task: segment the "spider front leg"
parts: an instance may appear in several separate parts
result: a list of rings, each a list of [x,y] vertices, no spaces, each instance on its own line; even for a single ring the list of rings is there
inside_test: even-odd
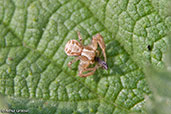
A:
[[[71,61],[68,63],[68,67],[71,69],[72,69],[71,66],[71,64],[79,60],[80,58],[81,57],[77,57],[75,58]]]
[[[104,41],[102,36],[98,33],[98,35],[97,33],[94,37],[93,35],[92,44],[91,45],[94,50],[98,49],[97,48],[97,45],[99,45],[102,50],[102,51],[104,58],[105,63],[107,59],[106,58],[105,47],[106,49]]]

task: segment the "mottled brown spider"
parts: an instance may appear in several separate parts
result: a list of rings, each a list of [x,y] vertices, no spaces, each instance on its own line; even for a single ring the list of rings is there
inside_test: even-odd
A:
[[[95,62],[95,57],[98,56],[99,56],[99,51],[97,49],[98,45],[99,45],[102,51],[104,58],[105,64],[106,62],[106,57],[105,48],[105,44],[103,38],[99,33],[94,36],[93,36],[91,44],[90,44],[86,46],[83,45],[82,38],[80,34],[80,32],[77,32],[79,40],[81,41],[79,42],[76,40],[72,40],[68,41],[66,45],[65,46],[65,53],[69,56],[76,56],[76,58],[68,63],[68,67],[72,68],[71,67],[71,64],[77,61],[78,60],[80,60],[79,69],[79,73],[78,75],[82,77],[86,77],[92,75],[93,75],[96,70],[97,69],[102,66],[103,68],[102,61],[96,60],[98,64],[94,65],[96,66],[92,68],[88,68],[90,64],[94,64]],[[89,71],[88,73],[84,74],[84,72],[87,72],[85,71]]]

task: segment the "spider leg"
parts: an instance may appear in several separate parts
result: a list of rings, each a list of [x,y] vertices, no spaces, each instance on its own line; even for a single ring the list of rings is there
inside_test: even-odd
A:
[[[83,47],[83,43],[81,35],[79,31],[77,31],[77,34],[81,44]]]
[[[71,64],[79,60],[80,58],[81,57],[77,57],[75,58],[71,61],[68,63],[68,66],[71,70]]]
[[[90,63],[88,62],[89,63],[81,64],[80,63],[79,70],[79,76],[82,77],[86,77],[92,75],[93,75],[96,70],[96,69],[100,67],[99,65],[94,66],[96,67],[90,68],[86,68],[88,67]],[[88,71],[92,71],[85,74],[82,74],[85,72]]]
[[[97,43],[99,45],[102,50],[105,62],[106,62],[106,58],[105,47],[106,49],[104,41],[102,36],[98,33],[98,35],[97,33],[94,37],[93,35],[92,44],[91,45],[94,50],[98,49],[97,48]]]
[[[99,68],[101,66],[98,64],[96,64],[96,66],[92,68],[88,68],[83,71],[93,71]]]
[[[100,53],[97,49],[96,51],[96,56],[99,56],[100,54]]]
[[[86,74],[82,74],[84,73],[81,71],[79,73],[80,78],[81,77],[87,77],[94,74],[95,71],[90,72]]]

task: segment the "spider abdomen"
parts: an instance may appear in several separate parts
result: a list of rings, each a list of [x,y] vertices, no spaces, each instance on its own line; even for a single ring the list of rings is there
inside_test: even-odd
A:
[[[70,40],[70,42],[69,40],[65,46],[65,51],[68,56],[77,56],[81,55],[82,49],[82,47],[80,43],[76,40]]]

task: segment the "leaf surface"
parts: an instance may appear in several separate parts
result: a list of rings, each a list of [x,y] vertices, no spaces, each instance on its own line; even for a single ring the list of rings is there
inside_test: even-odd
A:
[[[97,113],[99,114],[124,113],[132,111],[143,111],[142,107],[144,102],[144,94],[150,94],[144,78],[143,65],[145,63],[150,63],[158,69],[165,68],[162,55],[166,52],[168,44],[167,32],[169,31],[171,23],[170,24],[171,16],[160,13],[163,11],[160,7],[154,7],[157,2],[153,2],[146,0],[92,0],[26,0],[0,0],[0,75],[0,93],[8,97],[9,101],[8,102],[11,109],[25,109],[29,111],[29,113],[60,113],[64,114],[77,113]],[[84,44],[89,44],[93,35],[100,33],[104,38],[106,44],[107,62],[109,69],[106,71],[99,68],[94,75],[86,78],[82,78],[77,75],[78,70],[77,69],[79,63],[73,64],[73,71],[67,67],[67,63],[73,59],[64,53],[64,47],[67,41],[71,39],[79,40],[75,31],[80,31],[84,41]],[[162,2],[157,4],[162,6],[166,5]],[[148,45],[151,45],[151,50],[147,49]]]

